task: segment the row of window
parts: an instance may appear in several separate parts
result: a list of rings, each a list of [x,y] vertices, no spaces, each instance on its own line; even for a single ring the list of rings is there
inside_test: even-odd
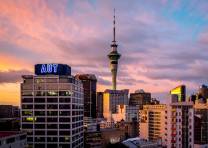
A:
[[[44,128],[51,129],[58,129],[59,126],[59,129],[70,129],[70,124],[58,124],[60,125],[56,124],[46,124],[48,125],[44,124],[36,124],[34,125],[35,129],[46,129]],[[33,125],[31,124],[23,124],[22,127],[25,128],[23,127],[28,127],[31,128],[29,127],[33,128]],[[39,132],[43,132],[45,131],[41,131]]]
[[[33,109],[33,106],[34,108],[35,109],[47,109],[45,108],[50,109],[58,109],[58,104],[46,104],[48,105],[44,104],[35,104],[34,106],[32,104],[23,104],[22,107],[22,109]],[[70,109],[71,107],[70,105],[72,104],[59,104],[59,109]],[[72,108],[73,109],[83,109],[83,105],[74,105],[73,103]]]
[[[34,131],[34,133],[36,136],[37,137],[38,135],[43,136],[53,137],[57,137],[58,133],[58,132],[55,128],[54,130],[50,130],[44,131],[38,130]],[[65,130],[63,129],[61,130],[60,128],[59,132],[59,136],[68,136],[66,135],[70,136],[70,130],[69,128],[67,132],[66,128]],[[73,133],[73,135],[77,133],[81,133],[79,135],[83,136],[83,128],[82,127],[78,129],[80,130],[76,130],[76,133]],[[31,142],[33,136],[33,131],[29,132],[28,131],[28,135],[27,137],[31,139],[30,142]],[[31,135],[32,137],[30,137]]]
[[[47,142],[45,141],[50,142],[58,142],[59,139],[59,142],[70,142],[70,137],[68,136],[65,137],[58,137],[60,138],[56,137],[36,137],[34,138],[34,142]],[[29,137],[27,138],[28,142],[33,142],[33,138],[31,137]]]
[[[55,102],[56,104],[59,100],[60,103],[64,102],[62,103],[67,103],[71,102],[71,98],[58,98],[60,99],[56,98],[34,98],[34,102],[37,103],[45,103],[46,102],[51,103]],[[22,98],[22,103],[33,103],[33,98]]]
[[[56,111],[35,111],[34,114],[36,116],[47,116],[45,115],[50,116],[58,116],[58,114],[59,112],[59,116],[71,116],[71,111],[58,111],[60,112]],[[79,115],[83,115],[83,111],[72,111],[72,116]],[[22,114],[24,116],[32,116],[32,111],[23,111]]]
[[[21,95],[24,96],[75,96],[75,92],[73,93],[70,91],[22,91]],[[78,94],[77,92],[76,94]],[[81,97],[81,94],[80,95]]]

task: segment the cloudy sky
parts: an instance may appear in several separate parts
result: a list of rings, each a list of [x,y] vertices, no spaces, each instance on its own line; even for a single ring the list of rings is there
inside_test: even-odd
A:
[[[142,89],[152,93],[154,97],[158,97],[163,101],[167,99],[167,95],[170,89],[180,84],[186,84],[190,93],[196,91],[199,85],[203,83],[207,84],[208,74],[208,1],[204,0],[134,0],[130,1],[122,0],[78,0],[74,1],[60,0],[0,0],[0,104],[19,104],[21,75],[26,74],[32,74],[34,70],[34,64],[39,63],[65,63],[71,66],[73,74],[80,73],[91,73],[96,74],[98,81],[98,91],[102,91],[107,88],[111,88],[111,76],[107,54],[111,51],[110,46],[112,39],[112,29],[113,9],[116,8],[116,40],[119,45],[118,49],[122,56],[119,62],[118,81],[118,89],[128,88],[132,92],[138,89]]]

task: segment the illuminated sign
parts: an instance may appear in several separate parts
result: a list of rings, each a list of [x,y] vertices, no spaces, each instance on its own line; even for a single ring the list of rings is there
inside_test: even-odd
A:
[[[45,75],[49,74],[58,75],[71,75],[71,69],[68,65],[62,64],[36,64],[35,67],[35,74],[38,75]]]
[[[58,64],[42,64],[41,69],[41,73],[53,73],[51,72],[56,73],[57,73]]]

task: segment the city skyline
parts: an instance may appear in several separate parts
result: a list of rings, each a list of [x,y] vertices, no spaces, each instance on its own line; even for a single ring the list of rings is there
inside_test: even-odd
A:
[[[95,74],[98,79],[98,91],[103,91],[108,88],[111,88],[111,73],[109,69],[109,62],[106,56],[111,50],[110,46],[112,39],[112,33],[113,9],[116,8],[116,39],[118,42],[118,50],[122,57],[119,62],[117,81],[118,89],[130,89],[131,92],[138,89],[142,89],[153,94],[153,97],[160,97],[163,101],[168,98],[161,97],[169,93],[171,89],[178,85],[183,84],[187,85],[190,92],[197,89],[203,83],[207,84],[208,54],[207,46],[208,44],[208,14],[206,13],[208,9],[208,2],[192,0],[174,1],[163,0],[151,1],[133,1],[131,4],[126,1],[98,1],[91,0],[87,1],[63,1],[59,2],[51,1],[0,1],[0,56],[1,60],[0,65],[0,104],[8,104],[19,105],[20,99],[20,89],[21,75],[26,74],[32,74],[34,65],[38,63],[66,63],[72,67],[74,75],[78,73],[90,73]]]

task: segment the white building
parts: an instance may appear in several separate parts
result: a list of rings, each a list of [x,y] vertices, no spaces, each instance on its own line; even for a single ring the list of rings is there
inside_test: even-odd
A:
[[[193,103],[189,102],[175,102],[177,103],[172,103],[168,106],[167,115],[168,116],[167,123],[167,147],[170,148],[174,147],[179,148],[194,148],[194,114]]]
[[[193,148],[194,146],[194,113],[193,104],[190,102],[175,102],[177,103],[172,103],[168,105],[145,105],[143,106],[143,110],[140,110],[139,119],[140,138],[142,138],[146,139],[150,141],[160,141],[163,146],[167,146],[169,148]]]
[[[26,131],[28,135],[27,138],[28,144],[34,148],[52,148],[63,147],[61,148],[70,147],[83,147],[83,89],[81,81],[78,80],[71,76],[71,70],[69,66],[61,64],[37,64],[35,67],[35,71],[36,75],[26,75],[22,76],[23,80],[21,84],[21,130]]]

